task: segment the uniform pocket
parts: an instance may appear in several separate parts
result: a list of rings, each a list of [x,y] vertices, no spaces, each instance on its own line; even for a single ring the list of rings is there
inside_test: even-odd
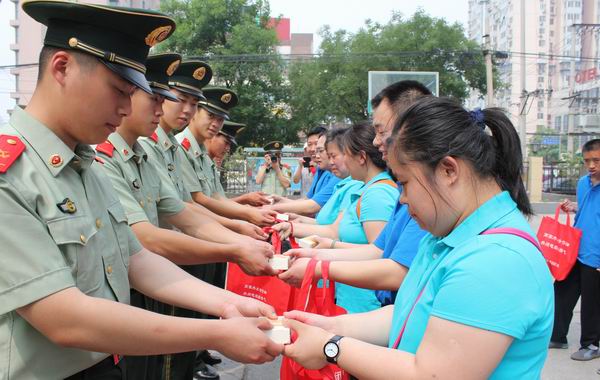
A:
[[[51,236],[64,253],[72,268],[76,268],[75,278],[77,287],[84,293],[90,293],[98,289],[102,285],[104,274],[101,252],[96,252],[88,243],[98,231],[89,216],[84,215],[73,216],[60,218],[48,221],[47,224]]]

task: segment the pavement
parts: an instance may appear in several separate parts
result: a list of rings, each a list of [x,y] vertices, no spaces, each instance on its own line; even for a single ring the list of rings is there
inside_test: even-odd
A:
[[[579,303],[575,309],[568,336],[569,348],[561,350],[555,349],[549,350],[548,355],[542,374],[541,380],[600,380],[600,375],[596,374],[596,370],[600,368],[600,359],[584,362],[580,362],[570,359],[571,354],[579,349],[580,319]],[[279,370],[281,362],[281,357],[270,363],[259,365],[246,365],[232,361],[221,356],[223,360],[222,364],[216,366],[219,371],[221,380],[279,380]],[[538,229],[543,216],[553,215],[557,203],[545,202],[544,203],[534,204],[533,208],[536,215],[529,220],[534,232]]]

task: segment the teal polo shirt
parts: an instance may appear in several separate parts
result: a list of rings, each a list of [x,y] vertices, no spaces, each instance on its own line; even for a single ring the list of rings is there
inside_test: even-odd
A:
[[[391,180],[391,176],[384,170],[369,181],[362,187],[350,193],[350,201],[345,210],[339,225],[339,239],[343,242],[359,244],[368,244],[368,240],[363,228],[363,223],[370,221],[381,221],[388,222],[391,217],[397,203],[399,195],[397,188],[384,183],[374,183],[381,180]],[[336,294],[337,304],[344,308],[350,313],[356,313],[370,311],[382,307],[374,290],[353,287],[345,284],[336,283]],[[360,218],[358,217],[356,208],[361,195]]]
[[[389,339],[389,348],[393,346],[404,323],[419,293],[425,289],[409,317],[399,349],[414,354],[418,349],[431,316],[482,329],[508,335],[514,339],[497,367],[491,375],[490,379],[539,379],[546,357],[553,325],[554,309],[554,296],[552,278],[542,255],[536,247],[524,238],[507,234],[479,235],[484,231],[493,228],[507,227],[516,228],[535,236],[529,225],[507,192],[502,192],[482,205],[445,237],[436,237],[428,234],[422,240],[416,257],[397,294]]]
[[[351,200],[351,193],[357,191],[365,184],[361,181],[354,180],[349,176],[337,182],[334,188],[334,192],[330,199],[325,203],[316,216],[316,222],[320,225],[329,225],[334,223],[340,212],[344,210],[347,207]]]

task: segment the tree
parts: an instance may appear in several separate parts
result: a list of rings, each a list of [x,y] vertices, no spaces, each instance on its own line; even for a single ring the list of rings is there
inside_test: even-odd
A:
[[[398,13],[394,14],[390,22],[384,25],[368,21],[355,35],[343,30],[333,31],[326,27],[321,30],[321,56],[312,62],[300,61],[293,64],[288,71],[291,87],[289,100],[295,128],[308,129],[316,124],[334,122],[358,122],[368,118],[367,106],[368,98],[368,71],[439,71],[440,95],[451,96],[461,101],[467,98],[469,87],[485,92],[485,69],[483,56],[476,43],[467,39],[461,24],[449,24],[444,20],[430,17],[420,10],[407,20]]]
[[[189,58],[196,58],[206,61],[211,65],[214,74],[212,84],[229,87],[239,95],[240,102],[231,112],[232,120],[249,125],[239,135],[237,139],[240,145],[260,145],[268,141],[279,139],[288,142],[297,141],[297,132],[288,128],[287,120],[278,111],[287,99],[287,88],[284,82],[284,65],[282,59],[276,52],[277,38],[274,30],[269,26],[270,13],[268,1],[228,0],[166,0],[161,2],[161,10],[175,19],[177,26],[175,33],[161,45],[162,50],[175,51]]]

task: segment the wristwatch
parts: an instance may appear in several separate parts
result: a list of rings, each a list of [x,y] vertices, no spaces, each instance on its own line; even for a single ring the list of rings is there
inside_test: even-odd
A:
[[[336,364],[340,353],[340,348],[338,342],[344,337],[342,336],[336,335],[329,340],[324,346],[323,350],[327,361],[330,363]]]

